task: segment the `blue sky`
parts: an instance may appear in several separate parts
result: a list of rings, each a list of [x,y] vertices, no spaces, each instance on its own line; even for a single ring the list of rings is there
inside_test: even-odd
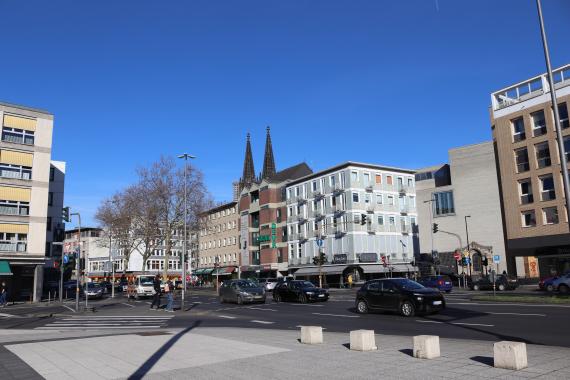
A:
[[[216,201],[231,199],[231,182],[241,175],[246,132],[251,132],[256,171],[261,171],[266,125],[271,125],[276,162],[278,170],[305,160],[315,171],[349,160],[415,168],[447,161],[447,149],[491,139],[488,110],[491,92],[545,71],[534,0],[497,0],[303,1],[160,1],[134,0],[96,1],[1,1],[2,29],[0,100],[47,109],[56,115],[52,159],[67,161],[66,202],[90,224],[100,200],[132,182],[136,167],[155,161],[162,155],[176,155],[186,151],[199,157],[193,162],[204,172],[207,185]],[[570,2],[566,0],[542,0],[554,67],[569,62]]]

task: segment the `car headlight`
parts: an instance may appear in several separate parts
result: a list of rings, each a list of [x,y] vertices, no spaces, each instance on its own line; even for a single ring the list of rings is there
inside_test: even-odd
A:
[[[315,293],[313,292],[306,292],[307,295],[312,295]]]
[[[247,292],[240,292],[241,295],[247,296],[251,296],[251,294]]]

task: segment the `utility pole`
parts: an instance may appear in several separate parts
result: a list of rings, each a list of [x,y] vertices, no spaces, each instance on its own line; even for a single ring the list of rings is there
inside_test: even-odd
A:
[[[111,266],[112,273],[112,277],[111,282],[112,286],[111,297],[114,298],[115,292],[115,273],[114,262],[114,258],[112,254],[112,238],[111,229],[109,229],[109,258]]]
[[[553,77],[547,40],[542,12],[541,0],[537,0],[537,7],[540,26],[545,60],[546,64],[551,97],[552,107],[554,115],[555,126],[557,137],[557,142],[561,166],[564,189],[566,198],[565,201],[567,215],[570,215],[570,181],[568,171],[568,167],[565,152],[562,131],[561,127],[555,86]]]
[[[469,261],[468,266],[468,271],[470,277],[471,275],[471,265],[472,265],[471,261],[470,246],[468,230],[467,218],[468,218],[472,217],[470,215],[466,215],[464,218],[465,222],[466,235],[467,245],[468,257]]]
[[[76,261],[76,312],[80,311],[79,310],[79,300],[80,286],[80,282],[79,278],[81,269],[80,270],[81,248],[81,218],[80,213],[71,213],[70,216],[76,215],[78,218],[78,232],[79,250]],[[84,264],[85,268],[84,273],[84,286],[86,287],[87,282],[86,279],[87,269],[87,261],[84,256]],[[87,310],[88,304],[87,289],[84,289],[85,301],[85,307]]]
[[[183,254],[181,255],[182,277],[182,284],[181,307],[181,311],[185,311],[185,303],[186,281],[186,265],[185,256],[187,252],[187,164],[188,158],[194,158],[196,157],[185,153],[182,154],[177,157],[184,159],[184,221],[184,229],[183,234],[184,238],[183,245]],[[190,278],[192,278],[192,260],[189,256],[189,270]]]
[[[60,274],[59,293],[59,300],[61,304],[63,301],[63,275],[64,271],[63,266],[63,250],[62,248],[61,255],[59,268],[60,270]],[[63,242],[51,242],[52,246],[63,246]]]

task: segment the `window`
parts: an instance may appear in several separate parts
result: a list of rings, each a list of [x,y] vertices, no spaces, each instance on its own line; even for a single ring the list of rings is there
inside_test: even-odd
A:
[[[34,132],[26,130],[14,128],[3,126],[2,131],[2,141],[21,144],[34,145]]]
[[[365,187],[370,186],[371,182],[370,184],[370,174],[368,173],[363,173],[363,179],[364,185]]]
[[[387,201],[388,205],[394,205],[394,196],[390,195],[387,196]]]
[[[50,170],[49,181],[52,182],[54,181],[54,175],[55,169],[54,167],[50,167]]]
[[[570,157],[570,136],[565,136],[563,139],[564,145],[564,149],[567,163],[569,161]]]
[[[526,138],[524,126],[524,121],[522,117],[519,117],[519,118],[511,120],[513,137],[513,142],[516,142],[524,140]]]
[[[358,181],[358,172],[354,171],[352,172],[351,173],[351,182],[354,183]]]
[[[317,181],[313,181],[312,184],[312,191],[316,191],[317,189]]]
[[[550,207],[542,209],[543,215],[544,224],[558,224],[559,222],[557,208],[555,207]]]
[[[517,173],[519,173],[524,172],[529,170],[529,162],[527,149],[526,147],[524,148],[518,149],[514,151],[515,153],[515,161],[517,168]]]
[[[378,215],[377,217],[377,221],[378,225],[384,225],[384,216],[382,215]]]
[[[391,226],[395,226],[395,217],[391,216],[389,218],[389,225]]]
[[[357,192],[353,192],[352,194],[352,198],[353,202],[358,203],[359,201],[359,196]]]
[[[532,184],[530,179],[526,179],[519,181],[520,201],[521,204],[528,204],[533,202]]]
[[[533,127],[533,136],[536,137],[546,134],[547,130],[546,125],[544,112],[545,111],[541,110],[531,114],[531,116]]]
[[[20,215],[24,216],[29,215],[29,202],[18,201],[14,201],[0,200],[0,214],[9,215]]]
[[[375,177],[375,183],[377,184],[381,184],[382,182],[382,176],[380,174],[376,174]]]
[[[393,178],[392,176],[388,176],[387,175],[386,180],[387,185],[392,185],[393,183]]]
[[[0,163],[0,177],[30,180],[32,175],[32,169],[33,168],[19,165],[9,164]]]
[[[569,127],[570,126],[568,112],[567,104],[566,103],[562,103],[558,105],[558,109],[560,121],[561,128],[564,129]]]
[[[46,229],[47,231],[51,231],[52,229],[52,219],[51,217],[47,217]]]
[[[435,216],[442,216],[455,213],[454,206],[453,195],[453,191],[442,192],[434,193],[432,198],[436,201],[434,203],[433,201],[434,213]]]
[[[407,181],[407,186],[409,187],[413,187],[413,180],[412,178],[408,178]]]
[[[383,199],[382,194],[376,194],[376,203],[380,205],[381,204],[383,203]]]
[[[551,162],[548,142],[543,142],[545,143],[536,144],[535,147],[537,166],[538,168],[542,168],[551,166]]]
[[[544,201],[552,200],[556,199],[556,197],[553,178],[552,175],[548,175],[539,178],[541,186],[541,200]]]
[[[330,185],[333,189],[335,187],[336,183],[336,179],[334,175],[331,175],[330,178]]]
[[[365,194],[365,203],[366,205],[370,204],[371,200],[371,198],[370,194]]]

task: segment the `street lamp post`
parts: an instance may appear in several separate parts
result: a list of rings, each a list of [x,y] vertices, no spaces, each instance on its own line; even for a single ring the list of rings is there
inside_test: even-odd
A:
[[[468,264],[468,272],[471,277],[471,267],[472,263],[471,262],[470,245],[469,238],[468,227],[467,218],[471,218],[471,216],[470,215],[466,215],[464,218],[465,222],[466,236],[467,247],[469,263]]]
[[[185,256],[187,252],[187,166],[188,158],[196,158],[195,156],[184,153],[180,155],[179,154],[178,158],[184,158],[184,230],[183,253],[181,257],[182,273],[182,284],[181,307],[181,311],[184,311],[185,305],[186,279],[186,267]],[[190,278],[192,275],[192,261],[190,256],[189,258],[189,270]]]
[[[77,313],[79,310],[79,296],[80,290],[79,292],[80,280],[79,281],[80,274],[80,270],[81,248],[81,218],[80,213],[71,213],[70,216],[76,215],[78,218],[78,231],[79,251],[76,260],[76,297],[75,308]],[[86,289],[84,290],[85,298],[85,304],[86,310],[88,305],[88,299]],[[86,269],[85,267],[84,279],[84,283],[86,283]],[[87,261],[84,257],[85,265],[87,265]]]
[[[427,203],[429,206],[430,226],[429,226],[431,233],[431,250],[432,258],[433,260],[434,248],[434,241],[433,222],[433,203],[431,203],[435,201],[435,197],[430,199],[423,202],[425,204]]]
[[[112,254],[112,236],[110,228],[109,230],[109,259],[111,266],[112,275],[111,284],[112,285],[111,298],[114,298],[115,292],[115,273],[114,258]]]

